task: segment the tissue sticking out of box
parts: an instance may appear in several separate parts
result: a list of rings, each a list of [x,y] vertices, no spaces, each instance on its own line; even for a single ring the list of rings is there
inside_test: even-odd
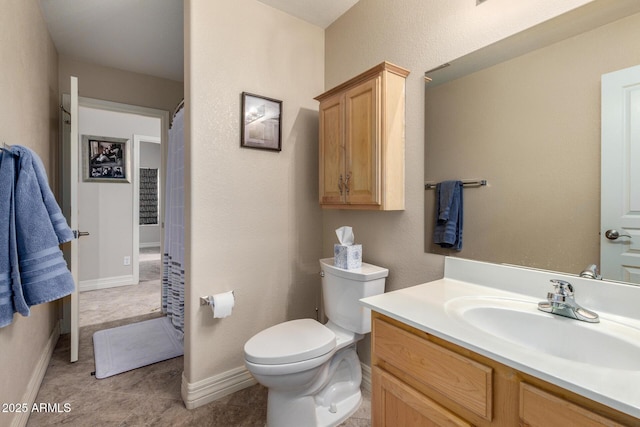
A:
[[[336,232],[337,237],[340,243],[338,244],[334,244],[334,266],[345,269],[353,269],[360,268],[362,263],[362,245],[358,244],[354,244],[355,240],[352,227],[348,226],[344,226],[337,229]]]
[[[340,244],[346,246],[350,246],[354,244],[355,240],[352,227],[348,226],[343,226],[337,229],[336,228],[336,233],[338,240]]]

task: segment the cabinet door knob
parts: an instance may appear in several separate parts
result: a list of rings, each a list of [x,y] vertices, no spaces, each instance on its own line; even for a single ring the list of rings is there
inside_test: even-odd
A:
[[[348,195],[350,190],[349,183],[351,176],[351,172],[349,172],[346,176],[345,187],[347,195]]]
[[[339,177],[338,187],[340,191],[340,195],[343,195],[343,186],[344,188],[343,177],[341,173]]]

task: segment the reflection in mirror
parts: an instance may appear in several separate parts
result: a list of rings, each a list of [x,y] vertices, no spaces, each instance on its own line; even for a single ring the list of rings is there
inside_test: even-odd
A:
[[[428,75],[433,79],[425,88],[425,182],[486,178],[488,186],[464,189],[464,213],[463,246],[460,252],[440,248],[432,243],[435,215],[435,190],[425,190],[425,248],[427,252],[578,274],[591,264],[600,264],[601,227],[600,222],[600,144],[601,131],[600,82],[603,74],[640,64],[640,1],[597,1],[469,56],[452,62],[450,66]]]

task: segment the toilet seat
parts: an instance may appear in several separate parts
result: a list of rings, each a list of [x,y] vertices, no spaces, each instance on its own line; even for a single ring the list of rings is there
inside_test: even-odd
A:
[[[244,347],[246,361],[263,365],[278,365],[295,363],[317,358],[333,351],[336,346],[336,334],[328,328],[313,319],[298,319],[275,325],[260,332],[247,341]]]

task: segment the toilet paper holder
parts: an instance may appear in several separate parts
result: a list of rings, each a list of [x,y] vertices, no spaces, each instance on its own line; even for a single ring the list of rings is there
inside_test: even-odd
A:
[[[209,296],[202,297],[202,296],[198,299],[200,300],[200,304],[201,306],[205,305],[209,305],[213,306],[213,301],[210,301],[210,300]],[[235,299],[235,291],[231,291],[234,296]]]

